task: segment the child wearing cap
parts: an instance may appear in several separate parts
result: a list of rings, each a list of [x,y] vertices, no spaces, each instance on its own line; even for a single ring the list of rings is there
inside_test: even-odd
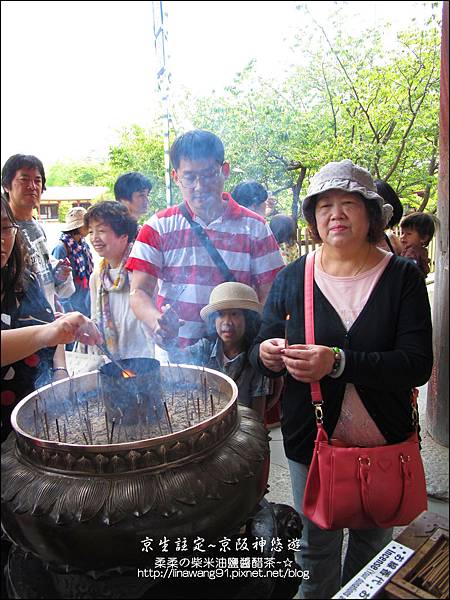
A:
[[[181,349],[177,344],[177,338],[166,347],[171,361],[176,362],[201,365],[224,373],[236,382],[238,389],[238,403],[253,409],[263,416],[265,409],[268,390],[268,379],[253,369],[248,360],[248,350],[259,329],[262,306],[259,302],[255,291],[248,285],[236,282],[225,282],[215,287],[211,292],[209,303],[200,312],[201,318],[208,323],[208,335],[192,345]]]
[[[58,243],[52,251],[52,255],[59,260],[66,260],[70,262],[75,287],[75,291],[69,298],[59,299],[65,312],[78,311],[89,317],[91,313],[90,304],[89,282],[93,269],[93,260],[91,251],[88,245],[84,239],[88,233],[88,229],[84,223],[84,216],[87,210],[82,207],[73,207],[68,211]]]

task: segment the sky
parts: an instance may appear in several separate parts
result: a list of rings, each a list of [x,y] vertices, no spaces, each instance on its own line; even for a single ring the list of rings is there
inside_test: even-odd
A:
[[[145,1],[75,1],[44,2],[34,1],[1,1],[1,162],[14,153],[36,154],[48,166],[57,161],[106,159],[108,146],[117,141],[120,129],[135,123],[145,127],[152,126],[159,111],[156,73],[159,67],[155,52],[153,34],[152,3]],[[248,2],[210,2],[166,1],[164,5],[168,13],[168,48],[170,69],[175,89],[184,87],[197,94],[220,90],[232,81],[236,73],[247,65],[251,59],[256,59],[259,68],[269,76],[292,59],[287,41],[294,33],[299,17],[295,2],[284,1]],[[419,2],[357,2],[346,3],[359,25],[382,24],[387,20],[404,27],[413,14],[424,14]],[[334,2],[309,2],[311,10],[322,17]]]

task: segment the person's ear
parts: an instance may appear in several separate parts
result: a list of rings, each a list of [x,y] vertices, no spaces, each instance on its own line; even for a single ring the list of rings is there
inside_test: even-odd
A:
[[[171,176],[174,182],[178,185],[179,183],[179,179],[175,169],[172,169],[171,172]]]
[[[222,165],[222,174],[225,179],[229,179],[228,178],[230,175],[230,165],[229,163],[225,161]]]

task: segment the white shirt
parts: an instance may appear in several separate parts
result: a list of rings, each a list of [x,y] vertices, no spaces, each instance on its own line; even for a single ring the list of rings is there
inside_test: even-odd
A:
[[[130,288],[128,275],[127,281],[124,286],[120,291],[109,293],[109,301],[111,314],[118,336],[118,354],[120,358],[154,358],[154,343],[150,336],[145,333],[144,324],[136,318],[130,306]],[[100,281],[99,270],[95,269],[90,279],[91,303],[91,311],[92,319],[97,323],[97,298],[99,291]],[[120,273],[118,268],[114,269],[110,269],[110,275],[113,280]]]

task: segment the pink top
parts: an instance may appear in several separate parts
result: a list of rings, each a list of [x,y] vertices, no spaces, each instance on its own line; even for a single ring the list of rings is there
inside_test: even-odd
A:
[[[375,267],[367,271],[351,277],[342,277],[332,276],[324,272],[321,268],[319,259],[315,261],[315,281],[321,291],[339,315],[347,331],[350,329],[364,307],[381,275],[392,257],[392,253],[388,253]],[[340,416],[332,437],[337,438],[347,444],[366,447],[387,444],[386,440],[369,414],[353,384],[347,384],[344,395]]]

